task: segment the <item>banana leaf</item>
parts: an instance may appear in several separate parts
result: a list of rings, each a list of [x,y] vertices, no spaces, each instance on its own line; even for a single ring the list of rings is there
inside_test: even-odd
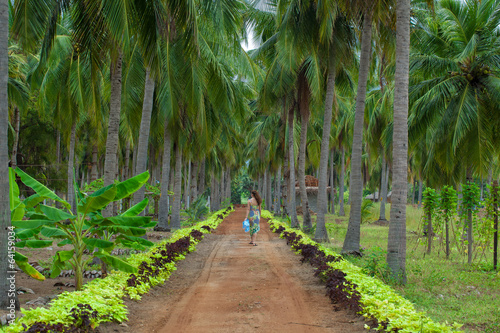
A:
[[[137,227],[119,226],[113,226],[105,227],[101,227],[98,229],[107,231],[111,233],[117,234],[121,234],[131,236],[142,236],[146,234],[146,229]]]
[[[11,223],[13,227],[24,229],[33,229],[37,228],[41,226],[53,226],[56,222],[57,221],[47,220],[22,220],[18,221],[12,221]]]
[[[64,267],[63,263],[59,260],[59,256],[55,256],[51,267],[51,273],[50,278],[55,278],[59,276],[63,267]]]
[[[122,216],[114,216],[116,217],[112,217],[106,218],[106,219],[112,222],[116,225],[125,226],[136,227],[140,227],[150,222],[151,218],[152,217],[138,216],[130,216],[126,217]]]
[[[43,226],[40,233],[44,236],[50,238],[63,238],[68,237],[68,234],[67,234],[62,230],[58,228],[55,228]]]
[[[117,191],[115,196],[114,201],[122,199],[137,191],[146,183],[149,178],[149,172],[147,171],[126,180],[116,185]]]
[[[59,202],[63,204],[68,210],[71,210],[71,205],[67,202],[59,197],[52,191],[42,184],[18,168],[17,167],[15,171],[20,178],[23,183],[31,188],[42,197],[46,197]]]
[[[19,196],[19,188],[16,181],[15,173],[12,168],[9,168],[9,195],[11,215],[11,220],[20,220],[24,217],[25,211],[25,204],[20,201]]]
[[[57,208],[44,205],[39,205],[40,210],[51,220],[58,221],[62,221],[70,219],[74,219],[77,217],[73,215]]]
[[[45,277],[38,271],[32,266],[28,263],[28,258],[18,252],[15,252],[14,258],[16,262],[16,263],[20,269],[30,276],[38,280],[43,281],[45,280]]]
[[[50,220],[49,218],[40,211],[41,212],[37,212],[32,209],[26,212],[26,217],[30,219],[31,220]]]
[[[37,205],[44,200],[45,200],[45,198],[36,193],[23,200],[23,202],[24,204],[27,209],[35,207]]]
[[[136,216],[140,213],[147,207],[149,200],[150,199],[146,198],[145,199],[135,205],[131,207],[126,211],[119,216],[125,217],[129,217]]]
[[[107,254],[101,251],[96,253],[95,256],[99,258],[108,265],[118,270],[123,271],[129,273],[135,273],[137,272],[137,268],[122,260],[116,257]]]
[[[70,250],[64,251],[58,251],[56,254],[57,258],[60,262],[64,262],[72,258],[74,254],[74,249]]]
[[[112,184],[101,189],[95,192],[91,195],[85,198],[78,203],[78,212],[85,215],[92,212],[99,210],[103,208],[111,202],[112,202],[115,196],[117,191],[116,186]]]
[[[31,248],[43,248],[51,246],[53,242],[52,240],[21,240],[23,241],[16,242],[15,245],[17,247],[22,248],[26,247]]]
[[[142,227],[146,229],[155,227],[158,223],[158,221],[152,221],[148,223],[142,226]]]
[[[114,246],[114,244],[113,242],[100,239],[96,238],[83,238],[83,242],[89,247],[89,250],[93,251],[93,249],[97,247],[97,248],[106,249],[110,248]]]
[[[22,240],[26,240],[33,237],[35,235],[39,233],[41,231],[37,228],[33,229],[25,229],[15,228],[14,233],[15,231],[16,237]]]
[[[71,240],[70,239],[66,239],[62,241],[57,244],[57,246],[62,247],[62,246],[72,244]]]

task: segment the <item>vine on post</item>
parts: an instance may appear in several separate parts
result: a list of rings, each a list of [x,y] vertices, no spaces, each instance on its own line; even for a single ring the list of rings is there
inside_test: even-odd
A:
[[[477,223],[477,209],[480,203],[480,191],[479,187],[474,183],[468,180],[467,184],[462,184],[462,202],[460,214],[461,220],[465,222],[462,227],[464,236],[466,234],[467,238],[465,242],[467,246],[468,264],[471,264],[473,259],[473,228]]]
[[[431,254],[432,245],[432,241],[434,234],[432,223],[432,217],[436,215],[436,213],[438,206],[438,198],[437,194],[435,190],[429,187],[427,187],[423,192],[423,197],[424,221],[424,233],[427,237],[427,254]]]
[[[446,259],[449,259],[450,253],[450,248],[449,231],[450,221],[456,213],[457,201],[457,194],[454,188],[450,186],[444,186],[440,192],[439,201],[439,216],[441,221],[444,222],[445,232]]]
[[[490,227],[492,227],[490,234],[493,233],[493,269],[496,270],[498,261],[498,225],[499,213],[500,189],[499,184],[497,180],[493,181],[491,186],[488,186],[490,195],[486,200],[486,207],[488,215],[490,218]]]

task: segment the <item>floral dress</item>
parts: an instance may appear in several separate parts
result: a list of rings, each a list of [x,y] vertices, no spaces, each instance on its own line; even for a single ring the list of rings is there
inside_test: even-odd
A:
[[[260,230],[260,223],[259,225],[260,219],[260,214],[259,207],[256,205],[250,205],[250,210],[248,219],[250,223],[250,235],[252,235],[256,233]]]

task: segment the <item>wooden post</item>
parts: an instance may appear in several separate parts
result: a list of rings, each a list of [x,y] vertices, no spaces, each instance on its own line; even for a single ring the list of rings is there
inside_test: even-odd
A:
[[[427,254],[431,254],[432,242],[433,236],[432,219],[432,215],[430,211],[428,214],[427,233],[428,242],[427,246]]]
[[[496,179],[493,183],[492,195],[493,195],[494,220],[494,241],[493,252],[494,250],[493,258],[493,262],[494,270],[498,269],[497,268],[498,252],[498,217],[499,213],[498,210],[499,192],[498,194],[499,189],[498,185],[499,185],[497,180]]]
[[[445,229],[446,235],[446,259],[449,259],[450,252],[449,241],[449,226],[448,213],[448,209],[446,209]]]

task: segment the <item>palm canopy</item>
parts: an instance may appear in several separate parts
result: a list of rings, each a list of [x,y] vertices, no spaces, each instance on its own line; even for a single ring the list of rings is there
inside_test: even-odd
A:
[[[414,44],[410,67],[412,78],[410,91],[411,113],[409,118],[410,132],[410,141],[415,143],[425,136],[429,145],[428,168],[433,160],[437,161],[443,171],[458,180],[466,169],[483,174],[489,166],[497,146],[498,136],[494,133],[497,128],[500,100],[500,33],[498,29],[500,22],[500,0],[458,2],[450,0],[442,0],[435,6],[435,15],[429,16],[426,10],[417,10],[413,23],[414,27],[413,38],[419,41]]]

